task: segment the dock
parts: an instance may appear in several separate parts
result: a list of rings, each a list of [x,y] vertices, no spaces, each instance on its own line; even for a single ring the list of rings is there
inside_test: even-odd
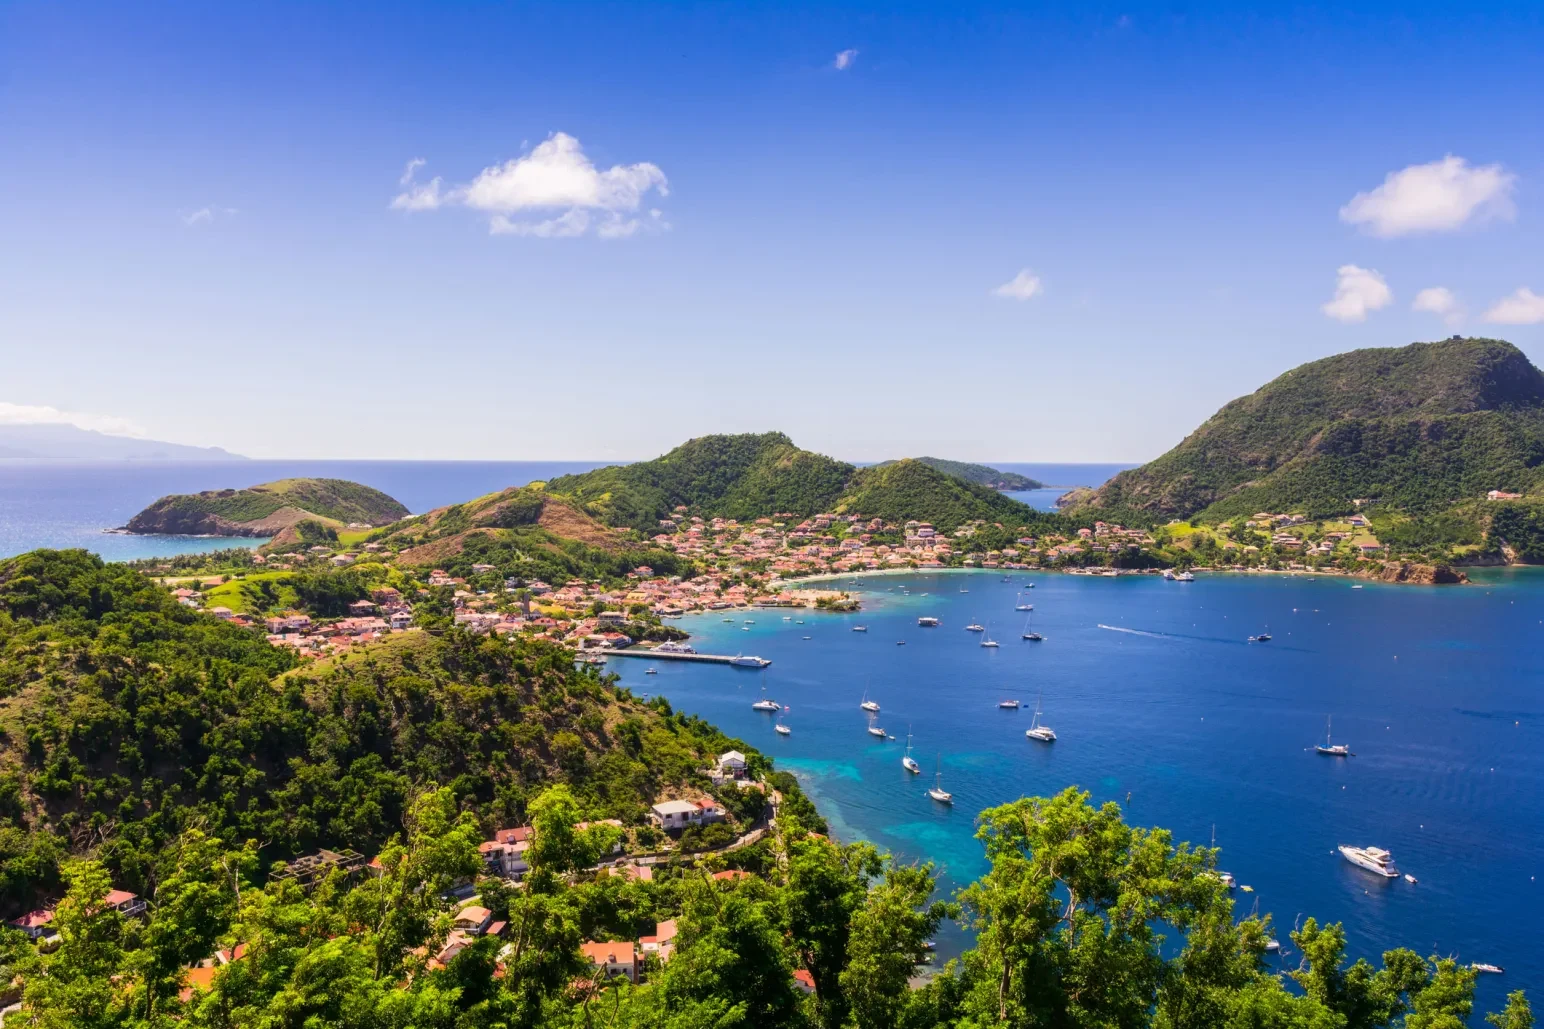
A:
[[[630,649],[608,650],[604,652],[607,658],[625,656],[665,660],[687,661],[723,664],[739,667],[764,668],[770,665],[772,661],[751,655],[722,655],[672,652],[661,652],[649,649]]]

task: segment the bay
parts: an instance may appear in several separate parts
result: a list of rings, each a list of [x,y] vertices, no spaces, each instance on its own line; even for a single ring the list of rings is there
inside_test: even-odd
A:
[[[865,609],[854,615],[766,610],[683,619],[701,652],[755,653],[774,661],[764,672],[659,661],[653,677],[636,658],[611,663],[635,691],[656,693],[751,743],[800,776],[839,838],[869,840],[907,860],[936,860],[948,893],[985,871],[973,819],[985,807],[1078,784],[1098,802],[1117,801],[1133,823],[1168,827],[1178,839],[1206,845],[1215,829],[1223,867],[1255,891],[1235,893],[1240,915],[1259,902],[1289,952],[1288,932],[1303,916],[1346,923],[1351,954],[1372,957],[1396,946],[1506,966],[1507,975],[1481,977],[1481,1000],[1495,1009],[1506,990],[1539,985],[1544,974],[1544,947],[1535,931],[1544,908],[1544,719],[1544,571],[1482,569],[1474,586],[1438,588],[1353,583],[1336,577],[1203,574],[1192,584],[1138,576],[1113,578],[980,571],[871,576],[860,580]],[[1385,846],[1419,884],[1378,879],[1346,863],[1334,849],[1341,844]],[[792,736],[775,735],[772,718],[749,708],[762,686],[783,705]],[[1023,733],[1041,696],[1055,744],[1029,742]],[[866,689],[895,743],[874,740],[858,705]],[[1328,715],[1355,758],[1317,756]],[[956,803],[946,808],[926,798],[936,762]],[[1019,597],[1032,604],[1041,644],[1019,639],[1026,616],[1013,610]],[[899,763],[909,730],[926,775],[910,776]],[[1000,648],[983,648],[964,625],[986,623]],[[940,937],[941,951],[954,954],[969,942],[957,928]],[[941,618],[938,629],[918,628],[920,614]],[[996,706],[1010,697],[1024,704],[1016,713]],[[1268,644],[1246,642],[1262,630],[1274,635]]]

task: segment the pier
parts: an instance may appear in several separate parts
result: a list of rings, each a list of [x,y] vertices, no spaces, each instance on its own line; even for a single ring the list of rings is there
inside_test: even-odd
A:
[[[764,668],[770,665],[772,661],[749,655],[722,655],[670,652],[662,652],[646,649],[605,650],[606,657],[628,656],[664,660],[690,661],[723,664],[739,667]]]

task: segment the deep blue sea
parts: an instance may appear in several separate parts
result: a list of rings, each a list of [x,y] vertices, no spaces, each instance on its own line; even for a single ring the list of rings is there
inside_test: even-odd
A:
[[[972,821],[983,807],[1079,784],[1099,801],[1120,801],[1132,822],[1171,828],[1177,839],[1207,844],[1214,826],[1224,868],[1255,890],[1234,894],[1241,914],[1255,905],[1274,915],[1280,940],[1305,915],[1346,923],[1352,954],[1374,956],[1395,945],[1504,965],[1506,975],[1482,977],[1480,998],[1494,1009],[1507,989],[1544,986],[1544,881],[1544,642],[1544,570],[1494,571],[1467,587],[1352,586],[1348,579],[1217,574],[1178,584],[1155,577],[1102,578],[974,572],[874,576],[862,579],[864,610],[853,615],[757,612],[682,620],[703,652],[755,653],[774,661],[764,672],[660,662],[653,677],[639,659],[612,662],[629,686],[657,694],[747,740],[802,777],[839,838],[864,838],[907,858],[939,861],[949,892],[985,870]],[[1419,884],[1378,879],[1348,865],[1334,850],[1344,843],[1386,847]],[[789,738],[774,734],[771,718],[750,710],[761,686],[788,707]],[[880,722],[898,742],[876,742],[858,705],[865,691],[882,705]],[[1045,745],[1024,738],[1038,697],[1059,741]],[[1349,743],[1356,756],[1338,760],[1313,753],[1332,714],[1335,741]],[[944,808],[924,796],[937,761],[956,804]],[[1021,590],[1045,642],[1021,641],[1026,616],[1013,610]],[[908,731],[926,775],[912,777],[899,764]],[[981,648],[969,622],[987,623],[1000,649]],[[965,943],[957,930],[940,938],[945,954]],[[939,629],[916,626],[924,613],[941,618]],[[1250,645],[1246,637],[1268,629],[1272,642]],[[997,709],[1009,697],[1024,703],[1018,712]]]
[[[313,476],[349,479],[384,491],[416,513],[473,498],[496,490],[599,467],[607,462],[590,461],[544,462],[288,461],[249,461],[220,463],[90,462],[0,460],[0,558],[39,547],[85,547],[112,561],[243,546],[257,546],[263,541],[176,537],[137,537],[103,533],[103,529],[121,526],[135,514],[163,495],[248,486],[286,477]],[[1005,464],[1000,466],[1051,483],[1097,485],[1126,465]],[[1042,510],[1050,510],[1065,487],[1010,494]]]

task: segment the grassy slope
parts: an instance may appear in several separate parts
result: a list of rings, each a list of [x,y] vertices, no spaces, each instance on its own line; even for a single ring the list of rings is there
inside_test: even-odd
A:
[[[1544,377],[1515,346],[1496,340],[1454,339],[1435,343],[1355,351],[1299,366],[1250,395],[1230,402],[1174,449],[1145,466],[1122,473],[1095,493],[1092,506],[1168,516],[1219,518],[1265,510],[1331,514],[1348,510],[1352,498],[1372,498],[1410,512],[1432,512],[1493,488],[1532,489],[1540,484],[1539,464],[1544,458]]]

